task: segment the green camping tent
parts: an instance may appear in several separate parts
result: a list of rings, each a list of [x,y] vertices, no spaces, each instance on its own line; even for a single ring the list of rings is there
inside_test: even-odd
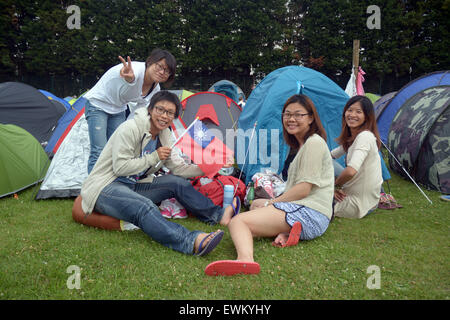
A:
[[[183,89],[178,89],[180,90],[167,90],[177,95],[180,101],[182,101],[186,98],[194,94],[194,92]]]
[[[45,175],[46,170],[48,166],[48,158],[44,150],[38,141],[27,131],[15,125],[8,124],[6,125],[0,124],[0,198],[12,194],[37,183],[42,180]]]
[[[369,98],[373,104],[374,103],[380,98],[380,96],[372,93],[371,93],[365,93],[365,96]]]

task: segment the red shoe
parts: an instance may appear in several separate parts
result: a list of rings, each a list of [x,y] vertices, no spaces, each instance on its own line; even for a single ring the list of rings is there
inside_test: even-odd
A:
[[[216,261],[209,264],[205,269],[205,274],[211,276],[229,276],[239,274],[258,274],[260,271],[260,265],[255,262],[246,262],[234,260],[219,260],[221,261]]]
[[[301,231],[302,231],[302,227],[301,223],[297,221],[294,224],[290,231],[288,239],[287,239],[285,244],[282,245],[273,241],[272,244],[273,246],[281,248],[289,246],[292,246],[297,245],[300,239]]]

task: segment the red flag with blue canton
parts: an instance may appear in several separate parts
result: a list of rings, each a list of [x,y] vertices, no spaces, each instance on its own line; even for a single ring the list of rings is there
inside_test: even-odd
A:
[[[176,145],[185,154],[203,171],[205,175],[211,178],[226,164],[228,159],[232,160],[233,153],[220,139],[212,135],[212,130],[208,129],[199,119],[182,137]]]

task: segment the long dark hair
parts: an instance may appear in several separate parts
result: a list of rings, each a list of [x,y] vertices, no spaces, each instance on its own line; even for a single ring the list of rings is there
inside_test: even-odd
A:
[[[315,133],[322,137],[326,141],[327,138],[325,129],[324,129],[317,111],[315,106],[311,99],[305,95],[301,94],[297,94],[292,96],[288,99],[284,105],[282,112],[283,114],[288,105],[294,103],[298,103],[304,107],[309,114],[313,116],[314,119],[310,126],[310,128],[305,135],[304,140],[306,141],[311,135]],[[286,142],[292,149],[299,149],[299,143],[295,136],[287,132],[284,126],[283,118],[282,120],[283,126],[283,135]]]
[[[166,87],[170,87],[174,80],[175,75],[176,71],[176,60],[175,58],[169,51],[158,48],[157,48],[151,51],[150,56],[146,59],[145,63],[145,67],[147,68],[154,63],[155,63],[163,59],[165,59],[165,60],[170,72],[170,74],[167,80],[164,85]]]
[[[360,95],[356,95],[348,100],[343,110],[342,119],[342,130],[340,136],[336,140],[338,144],[342,145],[345,152],[347,152],[349,148],[352,144],[357,134],[361,132],[367,130],[371,132],[375,135],[377,143],[378,149],[381,147],[381,142],[377,126],[376,118],[373,105],[370,99],[365,96]],[[360,102],[365,118],[365,122],[357,129],[357,133],[354,137],[352,137],[350,129],[347,125],[345,118],[345,114],[349,107],[358,102]]]

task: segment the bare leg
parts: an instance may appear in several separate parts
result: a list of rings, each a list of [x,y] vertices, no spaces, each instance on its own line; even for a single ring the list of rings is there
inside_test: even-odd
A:
[[[242,213],[230,220],[228,227],[237,252],[237,260],[254,262],[253,251],[253,237],[273,237],[283,233],[289,232],[291,227],[285,222],[285,213],[272,206],[268,206],[255,210]]]
[[[231,220],[233,216],[234,213],[233,208],[230,204],[229,206],[225,208],[224,213],[220,222],[221,225],[227,226]],[[235,208],[237,204],[237,199],[236,196],[233,200],[233,204]]]

